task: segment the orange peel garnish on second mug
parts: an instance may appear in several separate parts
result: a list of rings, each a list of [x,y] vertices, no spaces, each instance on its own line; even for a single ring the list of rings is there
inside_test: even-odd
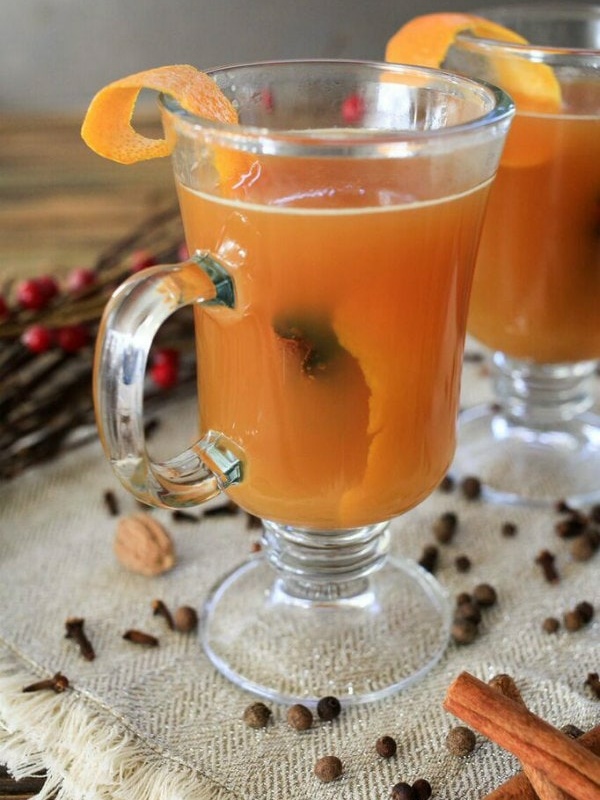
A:
[[[385,54],[386,61],[433,67],[442,67],[450,49],[460,33],[469,33],[479,38],[514,45],[528,45],[527,40],[517,33],[497,23],[475,15],[448,12],[428,14],[416,17],[405,24],[388,42]],[[532,62],[519,55],[517,49],[505,57],[490,53],[489,61],[493,74],[489,79],[499,85],[512,96],[518,110],[542,113],[557,113],[562,106],[560,85],[553,71],[548,65]]]
[[[192,115],[216,122],[235,125],[239,121],[236,109],[210,76],[189,65],[182,64],[164,66],[140,72],[112,82],[99,91],[91,101],[82,124],[81,135],[88,146],[99,155],[122,164],[131,164],[146,160],[168,156],[172,151],[174,142],[164,138],[157,139],[147,137],[136,131],[132,125],[132,117],[139,94],[144,89],[150,89],[173,97],[184,110]],[[214,146],[215,166],[219,174],[221,186],[224,193],[230,194],[250,167],[248,155]]]
[[[518,112],[537,115],[556,114],[562,110],[562,100],[560,84],[552,68],[546,64],[531,61],[519,52],[519,46],[527,47],[528,43],[521,35],[490,20],[470,14],[448,12],[428,14],[414,18],[404,25],[388,42],[385,57],[388,62],[412,64],[437,68],[444,67],[446,58],[458,35],[466,32],[480,39],[511,46],[503,53],[502,48],[494,50],[491,46],[487,53],[486,79],[501,86],[513,98]],[[507,138],[501,161],[502,166],[516,168],[533,167],[553,158],[555,145],[549,139],[533,143],[529,134],[521,128],[518,113]]]

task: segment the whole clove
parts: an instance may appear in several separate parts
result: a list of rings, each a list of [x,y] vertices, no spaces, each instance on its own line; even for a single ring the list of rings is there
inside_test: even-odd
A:
[[[159,599],[152,600],[152,605],[153,615],[162,617],[166,622],[170,630],[175,630],[175,623],[172,615],[170,611],[166,605],[163,601]]]
[[[181,509],[177,509],[172,512],[172,519],[177,522],[198,522],[199,520],[198,516],[186,511]]]
[[[428,545],[423,548],[421,556],[418,562],[421,567],[432,574],[435,573],[438,564],[439,552],[438,548],[434,545]]]
[[[103,495],[103,500],[108,512],[112,516],[118,516],[119,512],[119,506],[117,501],[116,496],[112,490],[106,490]]]
[[[224,504],[208,508],[203,511],[203,516],[207,517],[232,516],[238,514],[240,510],[239,506],[234,501],[229,501]]]
[[[27,693],[35,692],[45,690],[51,690],[57,693],[63,693],[69,686],[69,679],[58,671],[51,678],[41,680],[23,687],[22,692]]]
[[[80,649],[81,654],[86,660],[91,661],[95,659],[95,652],[93,647],[84,630],[85,619],[77,617],[72,617],[67,619],[65,623],[66,631],[65,639],[73,639]]]
[[[539,565],[542,569],[545,580],[549,583],[553,584],[559,582],[560,578],[555,566],[555,557],[549,550],[542,550],[535,559],[535,563]]]
[[[159,645],[159,641],[157,637],[142,631],[135,629],[129,629],[124,633],[122,638],[135,644],[144,645],[155,647]]]

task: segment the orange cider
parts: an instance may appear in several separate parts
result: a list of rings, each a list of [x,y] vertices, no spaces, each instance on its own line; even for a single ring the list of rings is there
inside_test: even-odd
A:
[[[564,110],[558,115],[540,115],[518,112],[509,133],[505,154],[491,191],[474,281],[468,329],[481,343],[515,358],[531,360],[538,363],[573,362],[600,358],[600,82],[563,85]],[[580,106],[591,110],[589,115],[580,116]]]
[[[286,164],[284,186],[262,175],[265,189],[259,200],[214,196],[179,186],[179,197],[189,251],[210,250],[234,277],[236,308],[203,307],[196,310],[201,429],[221,431],[244,450],[244,478],[227,493],[248,512],[285,524],[323,530],[355,527],[383,521],[415,505],[436,487],[453,457],[459,387],[468,301],[478,237],[488,188],[487,183],[450,196],[419,201],[368,188],[379,183],[376,166],[364,165],[359,169],[372,171],[351,179],[327,175],[319,185],[314,170]]]

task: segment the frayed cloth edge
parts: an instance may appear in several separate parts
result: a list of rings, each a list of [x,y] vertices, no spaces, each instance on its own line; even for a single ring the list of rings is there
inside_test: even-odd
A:
[[[16,779],[46,773],[46,782],[36,797],[40,800],[51,798],[64,800],[238,800],[229,790],[215,784],[192,768],[153,748],[107,711],[71,689],[59,694],[49,691],[22,693],[22,687],[40,678],[24,668],[15,655],[0,655],[0,761]]]

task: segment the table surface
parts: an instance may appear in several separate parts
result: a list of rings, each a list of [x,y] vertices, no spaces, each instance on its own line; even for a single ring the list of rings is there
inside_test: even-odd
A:
[[[0,119],[1,150],[0,156],[0,287],[8,280],[46,272],[56,274],[91,263],[107,246],[136,227],[157,206],[172,202],[175,196],[169,160],[158,160],[125,168],[92,154],[79,136],[81,120],[75,117],[16,116],[4,115]],[[43,778],[29,778],[15,782],[0,765],[0,800],[27,798],[38,792],[43,784]],[[159,126],[151,120],[142,120],[142,127],[148,135],[159,135]]]
[[[0,283],[9,278],[88,265],[107,245],[129,232],[158,205],[173,200],[175,195],[168,158],[125,167],[98,157],[87,148],[79,134],[81,119],[1,115],[0,120],[0,137],[2,141],[0,160]],[[148,135],[159,135],[158,125],[144,118],[140,128]]]

